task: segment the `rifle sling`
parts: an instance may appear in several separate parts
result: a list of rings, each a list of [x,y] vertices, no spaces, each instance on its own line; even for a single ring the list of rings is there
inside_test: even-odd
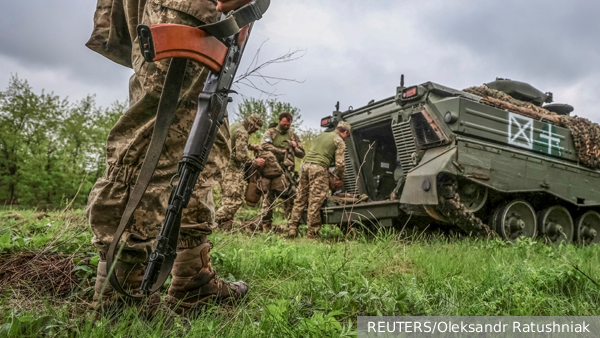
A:
[[[157,165],[176,109],[187,65],[187,59],[181,58],[173,58],[170,64],[161,95],[153,132],[152,138],[135,185],[122,216],[118,229],[115,233],[107,255],[107,273],[113,271],[109,275],[109,282],[117,292],[135,299],[143,299],[143,294],[133,295],[126,292],[116,277],[116,273],[113,267],[118,258],[117,247],[124,232],[127,228],[133,214],[145,192]],[[235,35],[246,25],[260,19],[270,5],[270,0],[256,0],[232,12],[223,20],[216,23],[197,27],[218,38],[223,38]],[[151,292],[157,291],[163,284],[168,277],[174,261],[174,256],[163,263],[157,282],[153,286]],[[173,231],[178,235],[181,215],[178,215],[177,226]],[[172,246],[173,237],[168,240]],[[124,242],[119,250],[123,248]]]
[[[159,160],[169,129],[174,117],[187,65],[187,59],[181,58],[173,58],[170,63],[168,71],[163,87],[160,99],[151,140],[136,183],[131,193],[117,230],[115,233],[107,255],[107,272],[110,272],[113,265],[118,260],[117,253],[119,242],[144,194],[152,177]],[[143,295],[132,295],[125,291],[116,276],[116,272],[114,270],[109,276],[109,282],[116,291],[132,298],[141,299]],[[165,262],[161,271],[158,279],[153,288],[152,292],[156,291],[164,282],[168,278],[173,262],[174,258],[169,262]],[[126,245],[124,241],[122,245]]]
[[[264,12],[266,12],[270,5],[270,0],[256,0],[228,14],[226,18],[218,22],[201,26],[199,28],[209,33],[216,38],[223,38],[231,36],[240,31],[240,29],[248,24],[261,19]]]

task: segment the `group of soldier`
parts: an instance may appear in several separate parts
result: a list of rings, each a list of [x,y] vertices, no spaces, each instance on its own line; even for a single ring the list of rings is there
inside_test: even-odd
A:
[[[258,225],[265,232],[269,232],[273,225],[273,211],[278,199],[282,199],[284,213],[288,221],[288,236],[292,238],[298,236],[298,225],[307,206],[308,238],[316,238],[321,227],[320,208],[330,188],[330,175],[335,182],[341,182],[344,174],[344,154],[345,146],[344,139],[350,136],[350,125],[345,122],[340,122],[334,131],[321,134],[313,141],[313,145],[307,155],[299,137],[290,127],[293,121],[292,115],[286,112],[281,114],[277,124],[267,129],[258,145],[248,144],[249,135],[261,129],[263,122],[258,114],[252,114],[240,122],[233,124],[230,129],[232,153],[222,183],[222,206],[216,211],[215,220],[223,230],[231,230],[235,213],[243,203],[244,195],[244,178],[250,176],[263,197],[261,215]],[[295,158],[304,159],[298,184],[295,174]],[[248,151],[252,151],[256,154],[253,161],[248,155]],[[332,163],[336,163],[334,172],[327,171]]]
[[[242,203],[245,164],[262,175],[259,182],[263,190],[262,227],[267,230],[272,226],[273,206],[278,198],[285,196],[284,207],[291,216],[288,227],[290,235],[297,236],[297,227],[304,208],[308,207],[309,238],[317,235],[321,223],[318,211],[327,193],[329,164],[334,162],[338,179],[343,177],[343,139],[349,136],[351,126],[341,121],[336,130],[319,136],[306,156],[299,138],[290,129],[292,115],[281,114],[278,125],[267,130],[258,146],[248,145],[248,136],[261,128],[263,121],[255,114],[231,126],[231,136],[226,124],[222,125],[191,199],[182,214],[176,258],[171,272],[172,277],[165,303],[181,312],[201,306],[209,301],[242,298],[249,289],[244,282],[227,283],[218,277],[210,262],[211,245],[207,236],[211,234],[214,220],[213,186],[222,179],[224,183],[223,205],[216,213],[216,219],[223,228],[230,227],[235,213]],[[138,24],[153,25],[167,23],[196,27],[218,21],[221,14],[242,6],[252,0],[140,0],[134,1],[112,0],[98,0],[92,35],[86,46],[118,64],[134,69],[134,73],[129,82],[129,107],[109,133],[106,145],[107,170],[93,187],[88,200],[87,216],[94,235],[92,241],[100,255],[92,307],[101,309],[123,299],[108,283],[107,259],[108,250],[137,179],[152,135],[163,85],[170,61],[146,62],[141,54],[136,29]],[[121,251],[113,266],[117,278],[133,293],[139,291],[146,266],[156,242],[167,207],[172,177],[176,175],[185,144],[197,112],[197,100],[209,72],[197,63],[189,62],[186,69],[177,108],[154,175],[120,242]],[[289,175],[296,157],[305,158],[297,191],[290,190]],[[149,298],[150,303],[164,303],[156,293]],[[257,152],[254,160],[249,159],[248,150]]]

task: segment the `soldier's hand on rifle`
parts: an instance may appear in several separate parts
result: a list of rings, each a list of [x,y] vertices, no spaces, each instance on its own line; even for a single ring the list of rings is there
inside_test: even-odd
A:
[[[294,148],[297,147],[297,143],[295,141],[291,141],[291,145],[293,149]]]
[[[255,164],[258,166],[263,166],[265,163],[265,159],[263,158],[256,158],[255,160]]]
[[[254,0],[218,0],[217,6],[217,10],[224,13],[238,8],[244,5],[253,1]]]

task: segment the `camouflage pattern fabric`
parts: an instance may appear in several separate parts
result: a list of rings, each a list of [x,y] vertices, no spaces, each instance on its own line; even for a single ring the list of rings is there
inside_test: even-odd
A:
[[[123,22],[118,21],[102,22],[105,17],[97,12],[106,9],[99,7],[97,11],[94,32],[90,41],[98,41],[105,37],[104,29],[122,31],[126,25],[130,34],[131,64],[135,73],[130,79],[129,94],[130,106],[110,132],[107,142],[107,168],[104,174],[96,183],[90,194],[87,213],[94,236],[92,242],[104,259],[142,165],[153,130],[157,107],[170,60],[146,64],[139,50],[135,29],[138,23],[148,24],[170,23],[199,26],[209,17],[217,19],[216,2],[205,0],[194,1],[178,0],[151,0],[146,3],[133,1],[125,3]],[[162,225],[170,192],[170,181],[176,171],[197,110],[197,98],[203,87],[208,72],[199,65],[189,61],[185,76],[178,107],[154,175],[143,198],[134,214],[128,230],[121,239],[126,243],[120,259],[132,263],[146,262]],[[213,206],[212,188],[226,164],[230,152],[228,127],[225,123],[221,128],[205,169],[198,181],[194,195],[183,215],[180,239],[178,245],[179,249],[191,248],[202,244],[211,232]],[[99,0],[99,4],[107,2],[114,6],[118,1]],[[124,40],[118,47],[123,48],[128,45]],[[108,53],[115,52],[107,44]],[[138,12],[138,8],[143,8],[143,12]]]
[[[228,221],[233,220],[234,216],[243,203],[244,191],[244,169],[228,167],[225,172],[222,184],[222,198],[221,207],[216,211],[215,220],[218,225]]]
[[[278,131],[278,127],[267,129],[263,135],[260,144],[262,150],[268,151],[274,154],[279,161],[283,161],[283,157],[286,151],[286,148],[278,148],[274,146],[271,142],[276,138]],[[291,159],[292,163],[294,163],[294,157],[302,158],[306,155],[300,139],[294,131],[291,129],[286,132],[290,135],[291,140],[297,142],[297,147],[293,148],[288,154],[288,159]]]
[[[346,144],[343,138],[341,136],[334,140],[336,146],[335,155],[335,173],[338,178],[343,181],[344,173],[345,175],[345,158]],[[351,134],[351,128],[350,124],[344,121],[340,121],[336,127],[341,127],[346,129]],[[339,131],[334,131],[339,135]]]
[[[558,125],[569,129],[572,135],[578,154],[580,160],[583,165],[593,169],[600,169],[600,126],[587,119],[575,116],[562,116],[543,108],[528,102],[524,102],[513,98],[507,94],[483,85],[484,86],[472,87],[463,90],[463,91],[483,97],[482,103],[499,108],[504,109],[533,118],[538,119],[543,117],[554,122]]]
[[[285,217],[287,220],[290,216],[294,205],[294,196],[284,198],[280,198],[281,191],[271,190],[263,196],[261,211],[261,217],[264,231],[268,232],[272,224],[273,217],[273,213],[274,209],[278,206],[278,201],[281,199]]]
[[[490,97],[495,98],[514,105],[520,107],[528,109],[534,111],[538,113],[552,115],[556,115],[556,113],[548,111],[548,110],[529,102],[527,102],[516,99],[505,93],[488,87],[485,84],[481,86],[476,86],[463,89],[463,91],[468,93],[483,97]]]
[[[343,205],[341,206],[347,205],[358,204],[368,200],[368,195],[364,194],[341,193],[337,193],[337,194],[327,197],[328,202],[331,202],[337,205]],[[331,187],[331,180],[330,183],[330,190],[332,190]]]
[[[297,143],[297,147],[279,148],[274,146],[272,142],[276,137],[279,130],[279,126],[273,128],[269,128],[263,135],[260,145],[261,150],[258,155],[266,160],[265,170],[271,166],[279,166],[284,165],[293,167],[295,162],[295,157],[302,158],[306,155],[300,139],[291,128],[287,132],[291,140]],[[271,190],[263,197],[261,215],[262,222],[264,231],[268,231],[271,225],[273,216],[273,211],[279,198],[285,196],[283,203],[285,217],[289,219],[294,203],[294,196],[288,197],[289,193],[280,188],[287,189],[291,183],[284,172],[281,176],[271,179]]]
[[[163,8],[169,12],[174,13],[173,17],[192,17],[191,19],[205,23],[212,23],[218,20],[221,14],[216,10],[216,0],[210,0],[98,0],[94,17],[94,27],[90,38],[86,45],[90,49],[121,65],[135,69],[131,59],[138,57],[133,49],[137,43],[136,27],[140,23],[152,24],[159,23],[173,23],[188,24],[185,22],[180,22],[176,19],[172,21],[164,22],[155,20]]]
[[[340,133],[337,129],[330,132],[323,132],[313,140],[313,144],[309,152],[304,159],[304,163],[310,163],[317,164],[328,169],[333,161],[335,164],[335,175],[341,180],[343,180],[345,167],[345,152],[346,146],[344,141],[340,135]]]
[[[336,146],[335,153],[335,174],[339,179],[343,181],[345,172],[345,155],[346,145],[343,139],[339,135],[339,131],[335,130],[334,133],[338,134],[338,135],[334,140],[335,148]]]
[[[321,220],[320,209],[327,195],[329,188],[329,174],[327,169],[315,164],[309,163],[305,163],[302,167],[297,195],[295,203],[289,223],[289,228],[297,228],[304,210],[308,207],[307,212],[307,222],[309,227],[307,237],[312,238],[316,237],[321,227]]]
[[[560,116],[562,124],[570,130],[573,137],[574,143],[577,150],[580,161],[586,166],[593,169],[600,169],[600,126],[596,123],[584,118],[567,116]]]
[[[262,126],[262,120],[258,114],[252,114],[241,122],[236,123],[231,126],[231,132],[232,148],[230,160],[228,166],[238,168],[243,168],[245,164],[252,162],[252,159],[248,156],[249,130],[252,130],[255,126],[259,128]]]
[[[217,211],[215,217],[215,221],[219,224],[233,220],[235,214],[242,204],[244,195],[244,171],[245,165],[254,162],[248,155],[249,130],[251,130],[255,127],[260,128],[263,123],[261,117],[257,114],[252,114],[245,119],[241,124],[236,126],[232,125],[231,135],[232,145],[232,150],[228,166],[225,172],[222,184],[222,201],[221,206]]]

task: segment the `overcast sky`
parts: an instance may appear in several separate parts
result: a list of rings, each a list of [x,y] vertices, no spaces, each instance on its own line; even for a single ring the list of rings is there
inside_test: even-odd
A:
[[[266,75],[298,79],[304,83],[281,83],[274,88],[263,83],[262,88],[281,94],[278,98],[300,108],[306,126],[316,128],[321,117],[329,115],[338,99],[342,108],[362,106],[372,99],[377,100],[394,95],[401,74],[405,74],[407,85],[431,81],[458,89],[491,81],[498,77],[528,82],[540,90],[553,92],[555,102],[572,104],[577,115],[600,121],[600,19],[600,1],[582,0],[557,1],[553,0],[422,0],[418,1],[390,0],[359,1],[355,0],[273,0],[270,10],[256,26],[242,69],[248,64],[257,47],[266,40],[261,57],[263,61],[297,48],[306,49],[306,55],[300,60],[266,69]],[[84,46],[91,32],[96,0],[2,0],[0,4],[0,91],[5,89],[12,73],[27,80],[37,93],[43,89],[78,100],[88,94],[95,94],[98,103],[106,107],[113,101],[126,99],[128,79],[132,71],[95,54]],[[242,86],[239,93],[260,98],[260,93]]]

